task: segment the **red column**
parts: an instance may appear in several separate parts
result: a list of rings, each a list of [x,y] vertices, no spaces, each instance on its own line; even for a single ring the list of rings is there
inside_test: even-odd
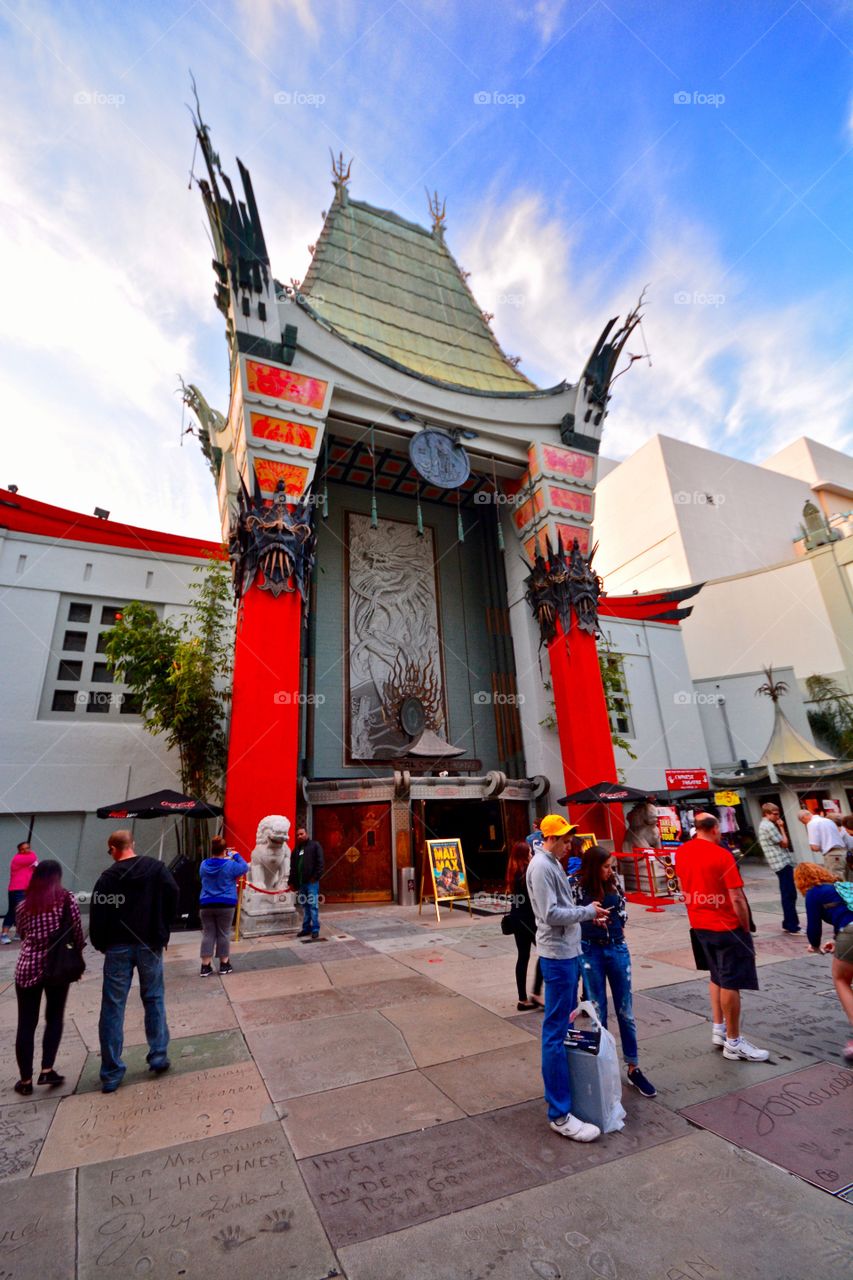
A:
[[[617,776],[610,726],[595,637],[579,629],[573,615],[568,638],[557,623],[557,636],[549,645],[552,686],[566,790],[568,794],[600,782],[617,782]],[[621,849],[624,824],[620,807],[596,804],[589,806],[570,806],[570,819],[584,831],[593,831],[601,838],[615,838],[615,849]]]
[[[302,625],[300,596],[296,591],[275,597],[254,583],[240,604],[236,636],[231,714],[225,794],[225,817],[226,837],[235,849],[248,859],[254,847],[258,823],[268,814],[280,814],[290,818],[292,831],[295,827],[300,744],[300,666]]]

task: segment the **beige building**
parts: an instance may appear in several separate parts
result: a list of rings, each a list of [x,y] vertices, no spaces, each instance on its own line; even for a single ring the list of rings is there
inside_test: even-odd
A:
[[[830,676],[853,695],[853,457],[804,437],[758,465],[664,436],[655,436],[621,464],[602,462],[597,490],[594,534],[600,545],[596,563],[610,593],[705,583],[681,629],[693,688],[686,696],[697,702],[714,780],[740,787],[755,826],[762,798],[779,797],[791,825],[801,801],[853,811],[853,772],[815,759],[790,760],[768,770],[765,754],[773,731],[773,709],[768,699],[755,696],[768,665],[790,685],[781,705],[806,744],[815,744],[808,720],[807,677]],[[795,841],[803,857],[808,853],[802,829],[793,822]]]

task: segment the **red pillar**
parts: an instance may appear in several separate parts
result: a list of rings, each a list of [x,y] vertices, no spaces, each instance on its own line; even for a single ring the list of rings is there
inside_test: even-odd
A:
[[[255,584],[249,588],[239,607],[236,636],[230,728],[224,805],[226,838],[247,860],[252,853],[259,821],[268,814],[281,814],[290,819],[292,832],[295,827],[299,763],[300,719],[301,599],[297,591],[275,597]]]
[[[549,645],[552,686],[566,790],[568,794],[600,782],[617,782],[617,775],[607,706],[600,670],[595,636],[579,629],[573,613],[568,639],[558,621],[556,638]],[[570,818],[582,831],[593,831],[601,838],[614,838],[616,850],[621,850],[624,824],[620,807],[597,804],[589,806],[569,806]]]

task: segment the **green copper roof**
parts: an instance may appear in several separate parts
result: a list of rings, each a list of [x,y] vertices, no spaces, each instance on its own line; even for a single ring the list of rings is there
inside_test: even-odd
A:
[[[506,360],[439,231],[433,233],[392,213],[351,199],[341,186],[327,216],[311,264],[300,291],[314,312],[346,339],[422,377],[476,391],[524,393],[535,386]]]

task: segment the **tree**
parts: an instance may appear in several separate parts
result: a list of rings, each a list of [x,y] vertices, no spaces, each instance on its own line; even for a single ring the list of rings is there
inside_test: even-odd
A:
[[[815,705],[807,710],[808,719],[815,737],[822,742],[831,753],[840,759],[853,759],[853,707],[850,696],[837,681],[827,676],[815,674],[805,679],[805,683],[809,698]]]
[[[219,799],[222,795],[227,746],[225,728],[232,647],[232,620],[230,574],[226,563],[212,559],[195,571],[190,611],[178,621],[159,619],[151,605],[131,602],[107,633],[106,660],[117,679],[126,684],[137,700],[146,729],[154,735],[163,734],[168,745],[178,751],[182,791],[203,799]]]

